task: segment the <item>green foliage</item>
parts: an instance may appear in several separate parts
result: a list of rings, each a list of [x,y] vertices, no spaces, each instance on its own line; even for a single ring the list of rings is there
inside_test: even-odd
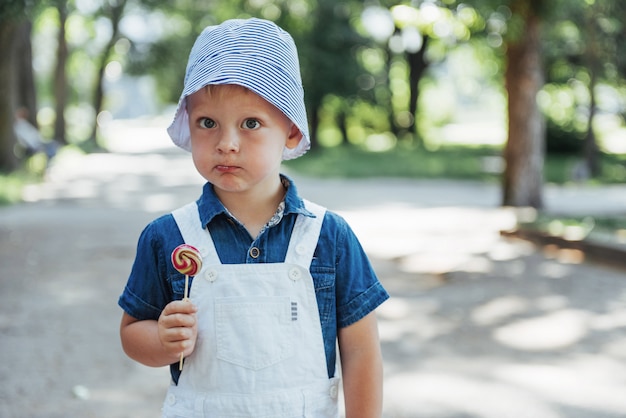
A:
[[[24,185],[24,179],[19,175],[14,173],[7,175],[0,174],[0,206],[11,204],[18,202],[21,198],[21,192]]]
[[[527,230],[534,230],[548,235],[560,237],[573,241],[584,240],[598,242],[604,245],[626,248],[626,214],[618,214],[611,216],[566,216],[542,212],[536,214],[535,218],[520,223],[519,228]]]
[[[177,103],[182,87],[188,55],[195,38],[190,33],[185,36],[171,38],[157,41],[150,45],[141,45],[133,44],[126,63],[127,72],[132,75],[141,75],[148,74],[154,76],[157,80],[157,98],[166,103]],[[162,63],[169,63],[167,66]]]
[[[307,20],[309,28],[306,32],[295,32],[298,36],[294,35],[299,51],[303,82],[306,93],[305,98],[309,112],[317,112],[323,101],[325,96],[330,95],[339,96],[350,100],[359,93],[358,79],[364,72],[357,59],[356,51],[368,44],[367,40],[358,34],[350,24],[353,2],[338,3],[333,0],[318,0]],[[285,27],[288,31],[293,25]]]
[[[626,53],[623,31],[623,19],[626,14],[626,5],[622,2],[617,2],[610,0],[576,0],[567,2],[559,1],[555,8],[559,12],[553,14],[553,21],[545,26],[544,54],[547,71],[547,83],[538,99],[548,119],[548,151],[581,153],[583,145],[582,139],[589,128],[589,115],[591,103],[591,89],[594,89],[597,102],[594,110],[599,114],[623,113],[626,109],[626,105],[623,101],[612,99],[611,87],[621,84],[626,69],[624,57]],[[596,134],[602,134],[595,125]]]
[[[33,0],[5,0],[0,3],[0,22],[5,21],[17,21],[25,19],[30,16],[36,5],[36,2]]]
[[[548,119],[546,128],[546,150],[548,154],[558,154],[581,155],[583,150],[584,142],[584,132],[575,129],[570,123],[562,124],[558,124],[552,119]]]
[[[386,146],[421,140],[427,145],[430,138],[437,136],[445,125],[458,122],[459,114],[470,106],[483,106],[476,100],[484,95],[485,86],[502,85],[504,39],[524,30],[520,15],[529,11],[537,12],[546,22],[543,43],[548,83],[539,98],[548,121],[548,152],[580,154],[589,106],[587,87],[591,79],[587,56],[593,44],[601,62],[600,82],[612,86],[623,85],[626,68],[625,34],[626,2],[607,0],[556,0],[549,2],[534,0],[480,0],[465,2],[453,0],[421,2],[390,0],[377,2],[379,10],[388,12],[394,26],[391,38],[383,42],[375,41],[361,20],[363,11],[371,2],[323,0],[235,0],[227,1],[165,0],[127,0],[126,18],[143,20],[151,30],[148,37],[134,37],[131,30],[116,48],[112,58],[122,64],[125,74],[154,76],[159,101],[170,103],[178,101],[188,53],[197,34],[206,26],[229,18],[256,16],[273,20],[293,34],[299,49],[309,115],[317,112],[320,119],[320,141],[326,145],[346,143],[364,146],[370,137],[380,139]],[[94,62],[103,47],[103,21],[101,6],[116,4],[121,0],[94,2],[89,13],[78,12],[78,2],[67,0],[70,10],[67,28],[71,50],[68,67],[71,84],[71,101],[67,113],[71,143],[86,135],[95,115],[89,111],[93,81],[97,70]],[[53,72],[57,14],[53,7],[57,0],[11,0],[0,2],[0,16],[40,16],[35,21],[36,41],[41,49],[36,57],[40,103],[44,106],[42,127],[46,133],[54,120],[45,108],[52,100],[51,80]],[[414,116],[409,113],[410,87],[406,45],[401,43],[404,30],[428,39],[427,61],[432,65],[419,82],[420,96],[418,110]],[[446,66],[466,49],[473,49],[475,57],[466,54],[465,77],[451,76]],[[597,104],[601,114],[625,114],[624,101],[610,100]],[[594,28],[597,37],[592,40],[589,28]]]
[[[25,159],[19,169],[11,173],[7,174],[0,173],[0,206],[8,205],[20,202],[22,199],[22,191],[27,184],[31,184],[41,182],[45,175],[48,162],[46,156],[42,153],[38,153]]]
[[[582,161],[581,157],[570,154],[551,154],[546,157],[546,161],[544,167],[544,177],[546,182],[558,184],[565,184],[573,182],[577,175],[576,171],[580,169]],[[602,174],[590,181],[591,183],[604,184],[618,184],[626,182],[626,155],[602,154],[600,157],[602,169]]]

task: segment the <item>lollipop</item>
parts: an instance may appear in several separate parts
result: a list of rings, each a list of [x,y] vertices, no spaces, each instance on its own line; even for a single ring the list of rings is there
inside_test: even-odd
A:
[[[171,258],[172,263],[176,270],[182,274],[185,274],[185,281],[184,298],[188,299],[188,277],[196,275],[202,267],[202,258],[199,251],[193,246],[186,244],[181,244],[172,251]]]
[[[189,276],[194,276],[199,272],[202,267],[202,258],[200,252],[193,246],[186,244],[181,244],[172,251],[171,258],[172,264],[176,270],[182,274],[185,274],[184,300],[188,299],[188,282]],[[183,366],[183,353],[181,353],[179,365],[179,370],[182,370]]]

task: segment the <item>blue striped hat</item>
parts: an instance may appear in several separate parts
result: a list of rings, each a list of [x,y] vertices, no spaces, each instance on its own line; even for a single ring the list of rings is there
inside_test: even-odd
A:
[[[283,149],[283,160],[298,158],[310,148],[309,132],[297,51],[294,41],[290,35],[272,22],[254,18],[227,20],[219,25],[207,27],[198,37],[191,51],[186,71],[183,90],[174,119],[167,131],[175,144],[190,152],[190,135],[186,105],[186,97],[208,85],[236,84],[247,88],[278,108],[300,129],[303,138],[295,149]]]

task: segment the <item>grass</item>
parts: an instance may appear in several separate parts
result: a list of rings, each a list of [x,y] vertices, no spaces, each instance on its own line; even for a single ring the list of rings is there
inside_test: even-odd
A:
[[[0,175],[0,206],[12,204],[21,201],[21,193],[24,186],[25,182],[24,176],[20,174],[10,174],[8,175]]]
[[[284,162],[286,166],[300,173],[318,177],[335,177],[350,178],[383,177],[424,178],[448,178],[490,180],[498,178],[495,174],[487,172],[483,169],[486,159],[495,157],[498,153],[494,149],[486,148],[451,147],[432,152],[420,150],[407,150],[399,147],[389,151],[381,152],[372,152],[356,147],[341,146],[310,152],[306,157]]]
[[[18,170],[8,174],[0,173],[0,206],[10,205],[22,201],[22,190],[25,185],[42,181],[45,172],[46,162],[46,157],[42,154],[36,154],[24,160]]]
[[[612,230],[622,230],[626,232],[626,214],[622,217],[609,217],[599,216],[595,217],[583,216],[558,217],[545,214],[539,214],[532,224],[542,231],[555,233],[559,234],[566,229],[570,227],[577,227],[589,230],[593,229]]]

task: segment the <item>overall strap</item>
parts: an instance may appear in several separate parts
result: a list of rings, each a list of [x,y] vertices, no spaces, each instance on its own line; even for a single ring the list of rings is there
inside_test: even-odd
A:
[[[313,213],[316,217],[311,217],[301,214],[298,215],[291,236],[285,260],[286,263],[298,264],[308,269],[312,261],[314,253],[319,237],[326,210],[326,208],[304,199],[306,209]]]
[[[185,243],[196,247],[200,252],[203,259],[203,263],[207,265],[216,264],[221,264],[213,241],[209,232],[202,227],[198,208],[196,202],[192,202],[184,206],[173,211],[172,214],[180,231]]]

